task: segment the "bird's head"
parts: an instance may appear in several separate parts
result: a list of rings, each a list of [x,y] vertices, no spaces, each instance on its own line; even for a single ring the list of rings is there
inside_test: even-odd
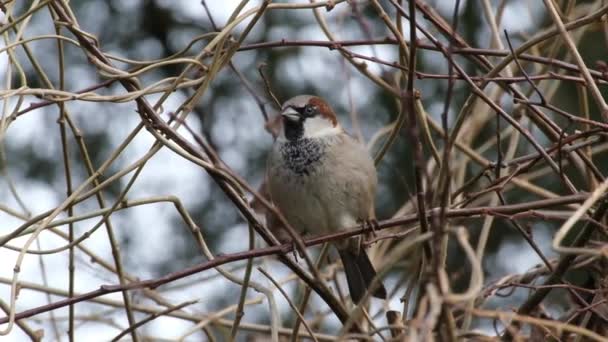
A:
[[[293,141],[303,138],[319,138],[338,134],[342,132],[342,129],[338,122],[335,114],[330,106],[322,99],[316,96],[306,95],[300,95],[290,99],[284,103],[281,109],[281,113],[283,124],[279,140]]]

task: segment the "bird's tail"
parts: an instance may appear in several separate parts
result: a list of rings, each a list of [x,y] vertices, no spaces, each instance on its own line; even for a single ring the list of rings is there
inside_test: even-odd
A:
[[[373,279],[376,275],[376,272],[366,252],[362,249],[354,251],[350,248],[341,248],[338,249],[343,265],[351,297],[354,303],[359,303],[365,294],[368,288],[370,288]],[[384,285],[380,282],[377,287],[373,290],[372,295],[377,298],[386,299],[387,295]]]

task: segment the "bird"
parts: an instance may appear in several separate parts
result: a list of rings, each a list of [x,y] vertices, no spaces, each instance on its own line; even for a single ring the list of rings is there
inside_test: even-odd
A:
[[[373,159],[364,144],[352,137],[342,128],[332,107],[322,98],[312,95],[300,95],[287,100],[281,107],[280,115],[281,123],[279,131],[268,157],[266,177],[265,181],[270,199],[293,228],[300,234],[326,234],[338,232],[342,229],[364,223],[375,222],[375,195],[377,184],[377,174]],[[377,273],[366,252],[361,246],[360,237],[353,237],[334,243],[342,262],[351,298],[354,303],[360,303]],[[380,282],[370,295],[386,300],[387,294],[384,285]]]

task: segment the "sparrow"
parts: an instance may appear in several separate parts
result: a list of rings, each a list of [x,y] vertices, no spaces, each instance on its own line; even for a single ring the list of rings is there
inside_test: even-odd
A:
[[[300,233],[325,234],[334,233],[362,222],[375,222],[374,200],[377,183],[377,175],[373,160],[363,144],[346,133],[340,125],[332,108],[320,97],[309,95],[300,95],[290,99],[282,105],[280,116],[282,124],[269,156],[266,175],[266,183],[271,200],[292,227]],[[354,303],[359,303],[370,286],[376,272],[366,252],[360,245],[360,237],[355,237],[334,243],[339,253],[344,269],[350,294]],[[381,283],[372,293],[374,297],[386,299],[386,290]]]

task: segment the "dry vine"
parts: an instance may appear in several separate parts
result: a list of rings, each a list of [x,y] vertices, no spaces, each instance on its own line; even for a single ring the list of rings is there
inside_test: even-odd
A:
[[[7,295],[0,297],[0,336],[24,332],[31,340],[40,340],[45,332],[32,326],[52,329],[55,339],[76,340],[80,320],[92,319],[116,330],[114,341],[128,336],[135,341],[156,338],[142,333],[143,326],[167,316],[187,323],[175,338],[239,339],[248,336],[284,340],[337,341],[348,337],[363,340],[421,340],[504,339],[607,340],[608,329],[606,221],[608,180],[604,176],[608,106],[602,93],[608,82],[608,67],[599,62],[594,70],[580,50],[581,42],[592,35],[608,40],[608,4],[601,0],[583,2],[543,0],[545,27],[532,35],[516,35],[500,29],[506,2],[477,1],[482,7],[479,19],[490,34],[489,48],[478,48],[459,33],[460,1],[453,1],[452,16],[445,18],[424,0],[335,0],[281,3],[265,0],[246,10],[247,0],[240,2],[224,26],[218,26],[206,1],[200,3],[213,29],[191,39],[178,53],[155,60],[133,60],[109,53],[92,32],[85,32],[69,2],[60,0],[36,0],[23,7],[10,0],[0,2],[5,21],[0,29],[3,39],[0,55],[7,56],[0,123],[0,167],[12,200],[0,202],[0,213],[21,223],[9,226],[0,219],[0,248],[11,255],[0,278]],[[412,176],[411,194],[378,228],[367,244],[392,298],[387,303],[354,305],[345,297],[339,265],[327,261],[325,247],[315,260],[308,247],[369,232],[359,227],[344,227],[346,231],[326,236],[295,238],[293,243],[281,244],[252,207],[274,210],[262,193],[221,158],[210,138],[190,128],[193,115],[224,70],[247,89],[263,115],[258,130],[273,129],[268,109],[278,102],[264,73],[262,92],[240,71],[234,57],[247,51],[270,51],[299,47],[321,50],[340,57],[346,68],[394,101],[394,119],[376,131],[368,142],[380,169],[397,145],[409,145],[412,163],[400,173]],[[133,199],[128,196],[152,158],[161,150],[168,150],[204,171],[248,226],[247,250],[226,254],[209,247],[204,222],[196,222],[183,199],[170,194]],[[136,270],[125,267],[115,220],[117,213],[170,203],[189,231],[205,261],[143,281]],[[58,126],[45,128],[59,131],[61,146],[57,161],[65,171],[62,201],[46,211],[33,212],[10,174],[17,171],[5,153],[13,124],[44,111],[56,110]],[[70,103],[130,104],[130,115],[138,116],[138,125],[95,166],[86,137],[68,107]],[[513,230],[542,263],[527,271],[489,279],[484,269],[498,221]],[[264,19],[286,11],[311,14],[326,40],[251,41],[248,36]],[[223,308],[202,312],[192,308],[208,298],[194,291],[188,301],[168,297],[166,288],[186,283],[194,275],[240,286],[240,295]],[[20,274],[26,259],[37,258],[42,279],[46,279],[45,261],[55,254],[67,255],[69,262],[62,271],[68,280],[65,288],[23,281]],[[102,80],[79,90],[69,90],[64,78],[69,69],[63,53],[75,48]],[[85,256],[93,266],[113,277],[93,290],[78,292],[75,285]],[[440,82],[446,87],[440,113],[428,113],[423,106],[430,96],[419,89],[419,82]],[[41,40],[57,43],[56,70],[44,70],[32,46]],[[556,226],[551,244],[557,256],[551,258],[533,233],[533,224],[542,221]],[[146,153],[122,166],[117,162],[138,137],[147,135],[155,140]],[[87,304],[123,312],[124,322],[85,317]],[[51,14],[55,30],[36,35],[27,35],[32,17]],[[577,88],[578,109],[561,107],[557,91],[565,84]],[[362,30],[358,39],[339,39],[339,20],[355,20]],[[93,235],[105,235],[111,261],[84,244]],[[28,309],[19,305],[20,298],[31,291],[48,295],[46,301]],[[420,68],[420,55],[441,57],[443,73]],[[567,296],[564,312],[549,311],[550,293],[559,291]],[[255,323],[244,318],[262,302],[269,323]],[[181,72],[153,82],[148,76],[167,66],[177,66]],[[373,49],[380,46],[395,49],[397,60],[382,59]],[[39,242],[49,235],[62,240],[61,246],[43,250]],[[361,138],[359,122],[365,114],[353,109],[350,117]],[[461,270],[448,270],[448,255],[458,255]],[[566,275],[574,269],[589,274],[583,283]],[[272,269],[280,263],[290,271],[280,279]],[[176,107],[169,100],[177,91],[187,95]],[[75,225],[93,220],[85,232],[75,230]],[[279,308],[276,298],[287,298],[288,308]],[[298,296],[290,297],[289,285],[302,290]],[[510,298],[509,306],[493,306],[502,298]],[[295,323],[285,319],[284,310],[292,311]],[[339,320],[332,329],[323,325],[332,318]],[[517,289],[526,289],[525,298],[514,296]],[[59,317],[56,311],[67,307],[67,317]],[[36,80],[25,75],[32,64]],[[456,100],[456,92],[467,95],[464,101]],[[380,66],[383,73],[376,73],[370,64]],[[122,88],[119,92],[105,91],[110,87]],[[104,297],[115,292],[121,297]]]

